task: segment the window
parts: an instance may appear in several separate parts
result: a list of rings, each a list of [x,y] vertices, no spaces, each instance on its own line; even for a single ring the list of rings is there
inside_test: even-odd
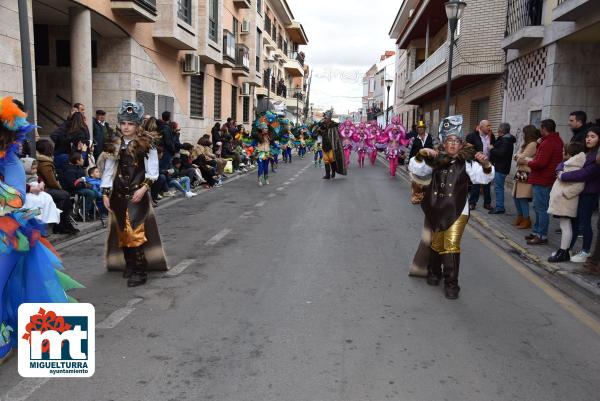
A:
[[[150,92],[141,91],[137,90],[136,93],[136,101],[142,103],[144,106],[144,110],[145,114],[148,114],[152,116],[156,116],[155,105],[155,94]]]
[[[256,39],[257,37],[256,50],[256,72],[260,72],[261,71],[261,67],[260,63],[262,52],[262,32],[257,27],[257,32]]]
[[[233,18],[233,22],[232,26],[233,34],[235,37],[237,39],[239,31],[239,22],[234,16]]]
[[[195,75],[191,76],[190,93],[190,116],[193,118],[203,118],[203,108],[204,86],[204,73],[200,73],[199,75]]]
[[[221,103],[222,85],[222,81],[218,79],[214,78],[214,119],[216,120],[220,120],[221,118]]]
[[[249,96],[245,96],[241,99],[243,99],[243,122],[245,123],[249,123],[250,121],[250,98]]]
[[[218,4],[219,0],[209,0],[209,38],[215,42],[218,42]]]
[[[174,113],[174,98],[169,96],[158,95],[158,112],[161,113],[164,111],[168,111],[172,113]]]
[[[50,46],[48,30],[48,25],[35,24],[34,27],[35,58],[35,66],[50,66]]]
[[[262,0],[257,0],[256,5],[257,3],[257,12],[262,15]]]
[[[484,98],[472,102],[471,106],[472,110],[472,118],[470,122],[470,127],[476,126],[480,121],[488,119],[489,109],[489,98]]]
[[[178,18],[189,25],[191,25],[192,21],[191,17],[192,13],[191,0],[178,0],[178,8],[177,12]]]
[[[539,129],[541,125],[542,115],[542,110],[532,110],[534,111],[530,111],[530,124],[535,126]]]
[[[237,105],[238,89],[236,86],[232,86],[231,91],[231,117],[232,119],[237,121]]]

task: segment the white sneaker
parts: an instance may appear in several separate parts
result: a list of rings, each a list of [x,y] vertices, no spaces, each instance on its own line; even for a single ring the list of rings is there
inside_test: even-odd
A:
[[[185,197],[187,198],[191,198],[197,195],[197,194],[191,191],[189,191],[185,193]]]
[[[261,187],[263,186],[262,178],[261,180],[259,177],[258,182],[258,186]]]
[[[270,185],[270,184],[268,179],[265,179],[265,185]]]
[[[577,254],[571,257],[571,262],[578,263],[582,263],[586,262],[588,257],[590,256],[590,253],[582,250]]]

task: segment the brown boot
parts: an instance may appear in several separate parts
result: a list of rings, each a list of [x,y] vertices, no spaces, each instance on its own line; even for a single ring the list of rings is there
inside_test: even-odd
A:
[[[600,276],[600,267],[598,263],[590,262],[585,262],[582,267],[574,269],[572,273],[579,275]]]
[[[518,226],[523,222],[524,218],[522,215],[518,215],[514,221],[513,220],[512,225],[517,226]]]
[[[527,218],[523,218],[523,219],[519,225],[518,224],[517,228],[522,229],[530,229],[532,226],[531,220],[528,216]]]

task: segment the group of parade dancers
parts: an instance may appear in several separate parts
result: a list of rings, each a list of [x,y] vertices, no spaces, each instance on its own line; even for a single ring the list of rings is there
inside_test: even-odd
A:
[[[311,126],[303,125],[293,127],[289,120],[273,113],[268,112],[256,120],[251,133],[245,140],[246,147],[251,149],[259,167],[259,185],[268,184],[268,174],[276,172],[280,159],[285,163],[292,163],[294,151],[299,159],[303,159],[312,152],[314,165],[320,168],[324,166],[323,136],[319,130],[323,122]],[[349,120],[336,125],[344,156],[344,166],[348,167],[351,162],[351,155],[353,151],[357,154],[359,167],[364,168],[367,156],[372,166],[376,164],[378,152],[383,152],[389,163],[389,175],[395,178],[398,165],[408,153],[411,141],[399,117],[395,116],[387,126],[382,127],[375,121],[355,123]]]

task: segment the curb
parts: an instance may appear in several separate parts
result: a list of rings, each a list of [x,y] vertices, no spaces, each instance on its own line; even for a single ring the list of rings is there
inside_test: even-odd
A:
[[[556,277],[564,278],[593,297],[600,297],[600,285],[595,285],[584,280],[577,275],[554,264],[550,263],[529,251],[500,230],[493,227],[481,216],[480,212],[475,211],[471,211],[470,215],[472,220],[478,223],[471,225],[477,232],[498,246],[506,245],[515,250],[520,257],[531,263],[527,263],[522,260],[519,261],[539,276],[542,271]],[[399,168],[396,173],[403,179],[410,183],[410,178],[406,170]],[[386,166],[388,166],[387,162],[383,156],[378,155],[378,159]],[[542,269],[541,271],[533,268],[534,266]]]

